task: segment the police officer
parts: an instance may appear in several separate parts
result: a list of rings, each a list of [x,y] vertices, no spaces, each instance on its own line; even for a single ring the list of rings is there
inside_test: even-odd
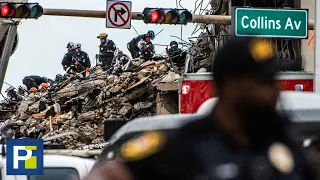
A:
[[[134,59],[139,57],[141,53],[139,53],[140,51],[139,45],[138,45],[141,40],[145,42],[147,46],[153,47],[151,40],[153,40],[155,38],[155,34],[154,31],[150,30],[145,34],[141,35],[140,35],[134,38],[127,44],[127,48],[131,54],[131,57]],[[146,49],[149,50],[150,52],[150,49]],[[142,54],[144,54],[143,52]]]
[[[32,88],[36,88],[36,89],[43,83],[51,83],[51,85],[54,81],[46,77],[42,77],[35,75],[31,75],[33,76],[28,76],[24,77],[23,82],[24,85],[26,85],[28,90],[30,90]]]
[[[70,41],[67,45],[67,48],[68,50],[63,59],[61,64],[62,64],[64,70],[65,70],[69,67],[71,66],[72,58],[72,56],[76,53],[75,48],[75,43],[71,42]]]
[[[183,50],[178,47],[178,43],[175,41],[171,41],[170,44],[170,48],[168,50],[168,55],[169,57],[177,67],[183,67],[185,63],[186,53],[187,52],[181,51]]]
[[[96,38],[100,39],[100,43],[99,56],[99,60],[103,67],[103,69],[108,70],[111,66],[114,57],[114,53],[116,49],[116,45],[115,44],[112,40],[106,38],[109,36],[105,33],[102,33]]]
[[[91,64],[88,54],[81,49],[81,44],[79,43],[75,43],[75,48],[76,52],[72,57],[72,62],[71,66],[74,71],[78,73],[81,73],[84,78],[86,75],[90,70]]]
[[[140,136],[124,143],[120,149],[120,153],[112,160],[102,163],[92,170],[87,178],[91,180],[109,179],[116,180],[142,180],[153,179],[160,180],[167,179],[176,180],[180,179],[189,180],[218,180],[222,179],[245,180],[268,180],[285,179],[314,180],[314,175],[303,153],[288,132],[288,127],[290,123],[285,116],[276,111],[276,105],[279,93],[275,78],[276,71],[274,50],[268,42],[252,38],[241,38],[235,37],[218,52],[214,61],[214,77],[219,97],[211,113],[201,116],[190,122],[171,134],[166,134],[160,131],[146,132]]]

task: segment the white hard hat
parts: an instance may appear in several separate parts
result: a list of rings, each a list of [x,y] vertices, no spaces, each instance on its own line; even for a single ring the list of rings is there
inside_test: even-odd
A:
[[[75,49],[76,48],[76,44],[72,42],[70,42],[69,45],[71,48],[71,49]]]
[[[77,48],[81,49],[81,44],[79,43],[75,43],[75,48]]]
[[[146,46],[146,42],[142,40],[138,42],[138,48],[141,49]]]

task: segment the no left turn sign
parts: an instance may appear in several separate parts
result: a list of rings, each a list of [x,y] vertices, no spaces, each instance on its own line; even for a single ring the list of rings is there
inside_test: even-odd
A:
[[[108,0],[107,2],[106,21],[106,27],[109,28],[113,28],[130,29],[131,27],[131,12],[132,2],[130,1],[112,1]]]

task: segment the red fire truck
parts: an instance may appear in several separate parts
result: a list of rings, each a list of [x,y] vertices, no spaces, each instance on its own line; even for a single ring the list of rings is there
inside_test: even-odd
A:
[[[213,77],[211,73],[185,73],[180,80],[179,85],[180,88],[179,93],[179,105],[180,113],[195,113],[203,102],[210,98],[215,96],[216,93],[213,81]],[[286,90],[313,91],[313,73],[295,71],[297,72],[280,72],[277,78],[279,83],[282,90]]]
[[[195,113],[201,104],[210,98],[216,95],[212,74],[213,60],[214,55],[228,40],[230,36],[232,27],[233,26],[214,24],[204,26],[204,35],[200,35],[196,41],[191,42],[191,47],[188,51],[184,75],[180,78],[179,85],[179,109],[180,113]],[[308,47],[314,36],[309,34],[309,42],[307,46],[305,41],[300,39],[278,38],[272,38],[268,39],[275,49],[277,56],[279,65],[285,65],[287,69],[282,69],[277,78],[282,90],[313,91],[313,64],[314,60],[313,53]],[[231,11],[232,7],[237,7],[242,6],[256,8],[263,8],[267,7],[272,8],[308,8],[310,13],[314,13],[314,5],[311,0],[298,1],[296,0],[283,0],[279,1],[271,0],[270,1],[254,0],[245,1],[241,0],[232,0],[228,1],[222,1],[228,4],[218,6],[214,8],[214,14],[227,15],[231,15]],[[206,69],[205,73],[199,73],[199,70],[204,68]]]

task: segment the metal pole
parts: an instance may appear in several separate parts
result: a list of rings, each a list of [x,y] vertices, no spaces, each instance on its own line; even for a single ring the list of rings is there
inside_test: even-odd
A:
[[[314,31],[315,35],[314,34],[315,39],[314,46],[315,44],[314,59],[314,92],[316,93],[320,93],[320,36],[316,34],[318,34],[318,32]],[[318,0],[316,0],[315,5],[315,28],[316,30],[320,30],[320,1]]]
[[[0,92],[1,92],[7,68],[10,56],[11,56],[11,54],[14,42],[17,31],[17,25],[15,24],[10,24],[8,30],[5,41],[1,57],[0,62]]]
[[[50,9],[46,8],[48,9],[44,9],[44,15],[57,16],[68,16],[79,17],[98,18],[106,18],[106,11],[88,10],[65,9]],[[214,24],[221,24],[230,25],[231,23],[231,16],[217,15],[193,15],[193,18],[191,22],[192,23]],[[141,12],[132,12],[131,15],[133,20],[142,20],[142,16],[143,17]],[[314,22],[313,20],[309,20],[309,29],[314,29]]]

